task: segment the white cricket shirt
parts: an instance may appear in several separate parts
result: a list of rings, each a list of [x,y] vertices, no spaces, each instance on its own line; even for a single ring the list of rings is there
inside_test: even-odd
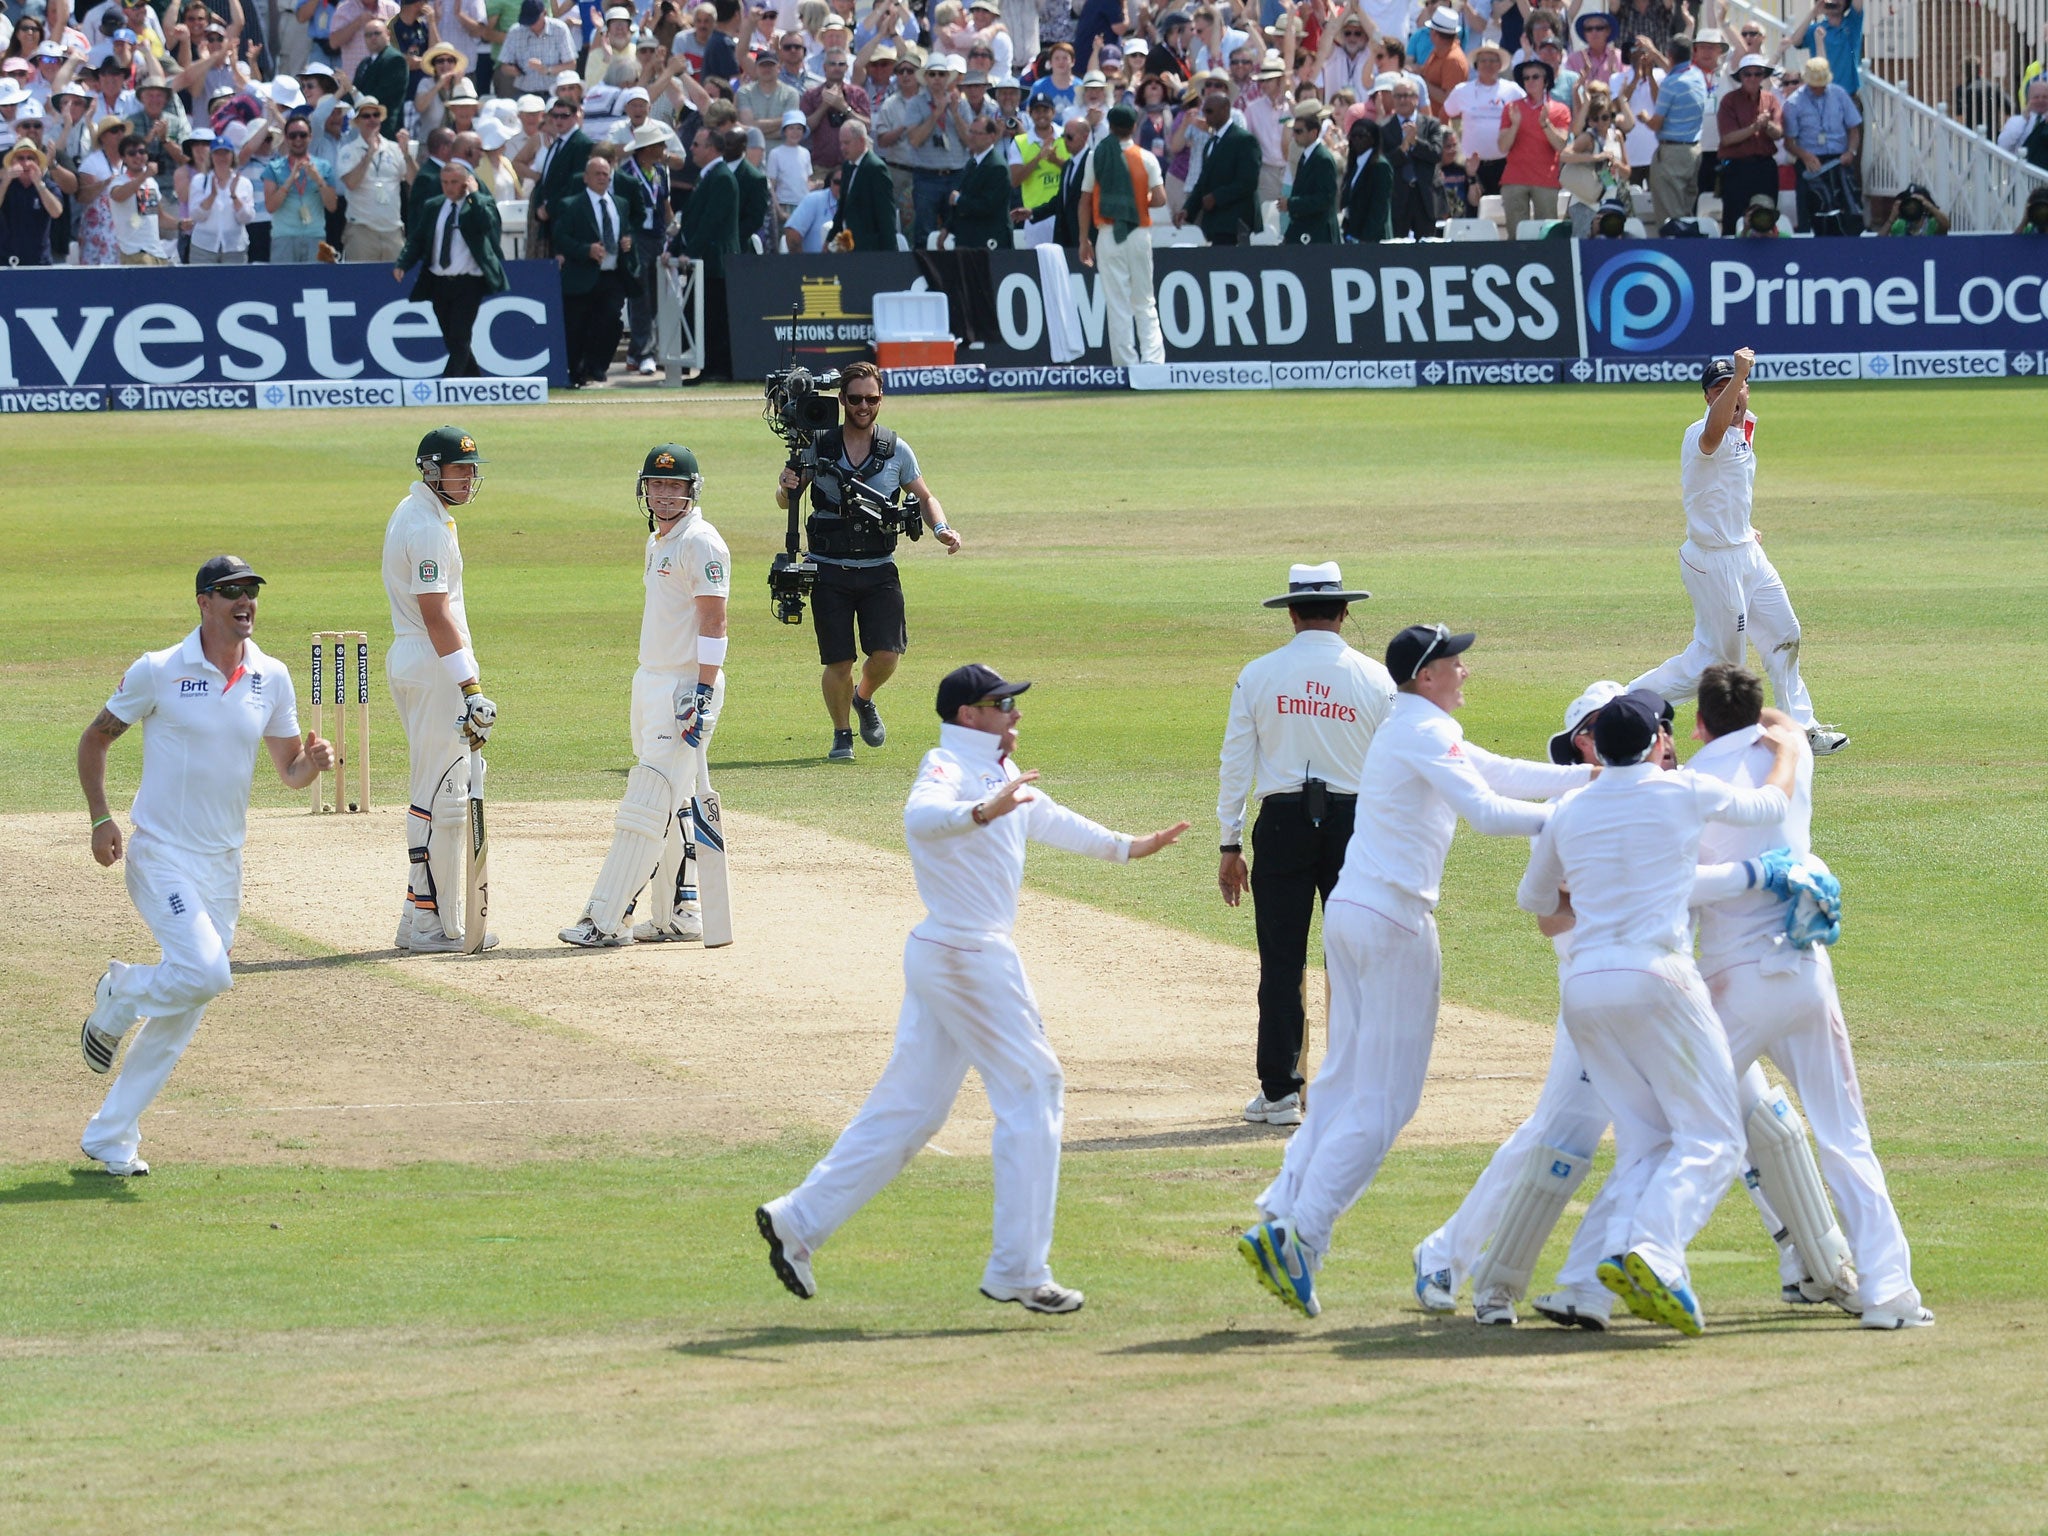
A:
[[[1761,827],[1783,818],[1789,803],[1777,788],[1745,789],[1684,769],[1668,772],[1645,763],[1605,770],[1597,781],[1563,798],[1537,838],[1516,898],[1522,909],[1541,916],[1556,911],[1560,885],[1570,889],[1576,921],[1571,953],[1580,958],[1602,948],[1653,949],[1691,957],[1690,900],[1693,896],[1702,829],[1709,820]]]
[[[1788,847],[1800,858],[1811,854],[1811,834],[1813,755],[1802,735],[1798,743],[1799,760],[1788,809],[1780,819],[1760,826],[1709,825],[1702,834],[1698,853],[1702,863],[1737,862],[1754,858],[1773,848]],[[1698,908],[1702,961],[1775,951],[1784,935],[1787,912],[1785,901],[1759,888],[1728,900]],[[1770,774],[1775,755],[1760,726],[1752,726],[1715,739],[1696,753],[1687,766],[1693,772],[1746,790],[1761,786]]]
[[[1018,769],[1000,750],[999,736],[945,723],[940,728],[940,745],[925,755],[905,806],[904,824],[916,885],[927,910],[927,923],[950,930],[1007,935],[1013,930],[1028,840],[1113,862],[1128,861],[1131,840],[1063,807],[1035,787],[1025,790],[1016,810],[979,826],[972,821],[971,809],[1018,775]]]
[[[694,599],[700,596],[726,597],[729,593],[730,555],[720,535],[695,509],[666,534],[651,534],[647,541],[643,580],[645,596],[638,662],[641,667],[696,676],[699,623]]]
[[[1441,876],[1459,815],[1488,835],[1533,836],[1542,829],[1552,810],[1514,797],[1551,797],[1589,782],[1589,766],[1563,766],[1499,757],[1466,741],[1455,718],[1418,694],[1397,694],[1390,712],[1373,736],[1361,776],[1354,831],[1333,898],[1361,901],[1369,884],[1401,893],[1430,911],[1439,900]]]
[[[1746,411],[1741,422],[1731,425],[1714,454],[1704,454],[1699,445],[1707,424],[1705,415],[1687,430],[1681,448],[1681,489],[1689,539],[1701,549],[1733,548],[1752,541],[1751,517],[1755,471],[1753,440],[1757,418]]]
[[[386,528],[382,570],[396,639],[429,639],[420,611],[419,596],[426,593],[442,593],[448,596],[448,614],[465,648],[472,646],[462,592],[462,560],[455,521],[448,507],[422,482],[415,482],[406,498],[398,504]]]
[[[143,655],[127,669],[105,708],[128,725],[143,724],[144,757],[140,784],[129,816],[135,828],[171,847],[208,856],[237,852],[245,841],[247,811],[257,751],[265,737],[296,737],[299,731],[293,682],[285,665],[262,652],[252,640],[244,642],[241,665],[225,676],[204,656],[197,627],[178,645]]]
[[[1218,814],[1223,844],[1241,843],[1248,800],[1256,783],[1258,796],[1296,791],[1311,777],[1323,780],[1333,791],[1355,795],[1373,734],[1392,707],[1397,690],[1386,668],[1351,647],[1337,631],[1303,630],[1286,645],[1251,662],[1242,670],[1233,691],[1221,756]]]

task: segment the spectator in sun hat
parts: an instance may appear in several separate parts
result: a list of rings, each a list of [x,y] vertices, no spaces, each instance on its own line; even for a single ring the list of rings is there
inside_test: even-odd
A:
[[[4,193],[0,193],[0,267],[49,265],[52,259],[51,228],[64,213],[65,198],[51,175],[48,161],[36,144],[24,138],[8,149],[0,163],[0,177],[4,177]]]
[[[1471,69],[1468,57],[1461,44],[1462,25],[1456,12],[1448,6],[1438,6],[1431,15],[1422,34],[1429,44],[1426,55],[1417,53],[1417,65],[1429,92],[1429,105],[1433,115],[1442,116],[1444,103],[1451,90],[1468,78]]]
[[[1775,72],[1769,61],[1756,53],[1739,58],[1736,68],[1737,89],[1721,99],[1717,111],[1720,134],[1719,159],[1723,236],[1732,236],[1754,194],[1776,192],[1778,182],[1776,162],[1777,145],[1784,137],[1783,109],[1779,98],[1769,87]]]
[[[1551,98],[1552,67],[1541,58],[1525,60],[1515,71],[1524,99],[1503,106],[1499,139],[1505,158],[1501,188],[1503,215],[1509,235],[1514,235],[1525,220],[1549,221],[1557,217],[1562,152],[1570,143],[1571,110]]]
[[[1625,67],[1625,58],[1615,40],[1618,30],[1615,17],[1608,12],[1586,11],[1578,16],[1573,26],[1581,45],[1567,53],[1565,65],[1583,80],[1610,83],[1614,75]]]

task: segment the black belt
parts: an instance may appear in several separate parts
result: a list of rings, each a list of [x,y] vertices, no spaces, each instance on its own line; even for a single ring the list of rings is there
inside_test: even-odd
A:
[[[1277,792],[1263,797],[1262,803],[1273,803],[1290,804],[1303,802],[1306,797],[1303,791]],[[1357,794],[1332,791],[1328,791],[1325,798],[1332,803],[1354,803],[1358,798]]]

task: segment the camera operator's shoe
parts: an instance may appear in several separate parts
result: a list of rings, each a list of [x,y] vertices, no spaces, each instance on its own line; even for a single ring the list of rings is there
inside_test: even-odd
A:
[[[843,730],[835,730],[831,747],[827,755],[828,761],[842,762],[850,762],[854,760],[853,742],[853,732],[850,728]]]
[[[859,720],[859,731],[862,741],[870,747],[878,748],[884,745],[886,740],[886,728],[873,701],[862,697],[856,691],[851,702]]]

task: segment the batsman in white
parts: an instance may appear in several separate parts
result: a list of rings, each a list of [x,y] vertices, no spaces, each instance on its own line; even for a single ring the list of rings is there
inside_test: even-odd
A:
[[[424,435],[415,457],[420,477],[394,511],[386,531],[381,567],[395,631],[387,662],[388,684],[408,743],[410,791],[407,836],[411,872],[394,944],[401,950],[459,953],[464,948],[460,915],[468,812],[470,747],[486,740],[496,719],[496,705],[483,694],[463,601],[463,561],[452,509],[472,503],[481,487],[483,463],[473,437],[446,425]]]
[[[1334,894],[1326,905],[1324,937],[1330,988],[1329,1049],[1312,1086],[1303,1122],[1289,1143],[1279,1175],[1257,1199],[1262,1219],[1238,1239],[1238,1248],[1263,1286],[1309,1318],[1320,1314],[1314,1277],[1329,1249],[1336,1221],[1364,1192],[1419,1103],[1432,1047],[1440,994],[1441,961],[1434,918],[1442,873],[1459,816],[1486,835],[1531,836],[1545,824],[1550,808],[1503,795],[1553,796],[1589,782],[1593,770],[1501,758],[1466,741],[1453,712],[1464,706],[1465,652],[1476,637],[1435,625],[1404,628],[1388,645],[1385,665],[1400,693],[1367,748],[1354,829]]]
[[[335,761],[330,744],[310,733],[301,744],[292,681],[286,666],[260,651],[252,638],[262,578],[237,556],[209,558],[196,575],[199,626],[178,645],[146,654],[133,663],[78,745],[78,772],[90,813],[92,853],[102,867],[124,857],[122,830],[106,802],[105,773],[108,750],[133,724],[144,724],[144,767],[130,814],[135,833],[126,846],[125,884],[135,906],[162,948],[157,965],[109,962],[81,1031],[81,1051],[92,1072],[108,1073],[125,1034],[141,1023],[103,1104],[84,1129],[81,1149],[115,1175],[146,1175],[138,1119],[164,1085],[212,999],[232,986],[229,962],[241,895],[241,857],[256,750],[261,742],[287,788],[303,789]]]
[[[1788,934],[1783,906],[1759,890],[1700,910],[1700,967],[1739,1070],[1766,1053],[1791,1082],[1807,1112],[1848,1237],[1832,1224],[1797,1117],[1783,1091],[1744,1095],[1741,1106],[1766,1194],[1785,1220],[1802,1251],[1822,1259],[1811,1275],[1870,1329],[1930,1326],[1934,1320],[1913,1284],[1908,1245],[1872,1145],[1826,943],[1801,944]],[[1714,667],[1703,677],[1695,734],[1705,744],[1688,765],[1693,772],[1745,788],[1761,781],[1770,755],[1759,682],[1740,668]],[[1823,871],[1811,850],[1812,758],[1801,750],[1787,816],[1765,827],[1709,826],[1701,840],[1701,858],[1710,861],[1750,860],[1778,846]]]
[[[1701,833],[1710,820],[1766,827],[1784,818],[1801,742],[1795,729],[1773,728],[1774,765],[1764,787],[1742,789],[1683,769],[1667,772],[1652,761],[1664,702],[1654,694],[1632,691],[1603,705],[1593,731],[1603,776],[1563,801],[1536,840],[1516,900],[1541,918],[1558,913],[1561,889],[1571,891],[1576,936],[1560,975],[1563,1019],[1595,1091],[1614,1116],[1616,1163],[1585,1221],[1606,1240],[1596,1279],[1638,1316],[1695,1337],[1705,1325],[1686,1265],[1686,1250],[1741,1167],[1742,1135],[1735,1074],[1724,1035],[1693,959],[1691,915]]]
[[[1712,359],[1701,373],[1707,411],[1685,432],[1681,448],[1681,486],[1688,536],[1680,550],[1681,578],[1695,610],[1695,635],[1682,653],[1634,680],[1629,689],[1648,689],[1677,704],[1693,697],[1706,667],[1716,663],[1740,665],[1745,659],[1745,639],[1755,644],[1771,679],[1777,705],[1805,731],[1814,753],[1825,756],[1848,746],[1849,738],[1838,729],[1816,723],[1813,706],[1799,669],[1801,629],[1780,576],[1762,550],[1761,537],[1751,525],[1756,464],[1753,442],[1757,418],[1747,410],[1754,352],[1744,347],[1731,360]]]
[[[563,942],[582,947],[611,947],[636,942],[698,941],[704,937],[702,916],[687,877],[691,844],[690,807],[712,731],[723,706],[730,562],[726,544],[698,508],[703,479],[696,457],[688,447],[664,443],[650,451],[643,462],[636,493],[649,528],[643,567],[645,604],[632,697],[631,734],[636,760],[615,818],[614,840],[582,916],[558,934]],[[652,884],[649,915],[630,929],[627,921],[643,887]]]
[[[1063,1118],[1063,1076],[1012,937],[1028,840],[1119,863],[1149,856],[1179,839],[1187,821],[1138,838],[1110,831],[1034,790],[1036,771],[1020,772],[1012,760],[1021,713],[1016,700],[1031,684],[1006,681],[985,665],[967,665],[948,674],[939,685],[940,744],[923,758],[903,816],[913,873],[928,915],[909,934],[904,954],[905,995],[891,1059],[858,1114],[799,1188],[758,1208],[755,1217],[777,1279],[800,1299],[817,1293],[811,1263],[816,1250],[899,1172],[944,1124],[969,1067],[979,1072],[993,1111],[994,1240],[981,1285],[982,1295],[1041,1313],[1067,1313],[1083,1306],[1083,1292],[1056,1284],[1050,1266]]]
[[[1550,1233],[1586,1176],[1611,1117],[1593,1087],[1559,1014],[1550,1065],[1535,1109],[1499,1149],[1451,1218],[1419,1244],[1414,1252],[1416,1298],[1427,1312],[1451,1312],[1465,1278],[1472,1278],[1475,1318],[1482,1325],[1512,1325]],[[1583,1285],[1566,1285],[1536,1298],[1534,1308],[1555,1323],[1600,1330],[1607,1326],[1614,1296],[1593,1279],[1593,1268],[1606,1253],[1596,1245],[1584,1259]],[[1595,682],[1566,709],[1564,728],[1550,738],[1549,754],[1554,762],[1597,762],[1592,736],[1600,707],[1625,692],[1618,682]],[[1786,1300],[1805,1302],[1799,1283],[1807,1272],[1790,1234],[1755,1184],[1746,1185],[1777,1245]],[[1556,914],[1541,921],[1563,969],[1570,959],[1575,927],[1567,892]],[[1664,769],[1677,767],[1666,703],[1652,760]],[[1760,1067],[1752,1062],[1743,1077],[1746,1102],[1773,1092]],[[1804,1197],[1826,1203],[1815,1171]],[[1803,1138],[1803,1129],[1788,1101],[1789,1127]],[[1696,880],[1695,906],[1703,895]]]

